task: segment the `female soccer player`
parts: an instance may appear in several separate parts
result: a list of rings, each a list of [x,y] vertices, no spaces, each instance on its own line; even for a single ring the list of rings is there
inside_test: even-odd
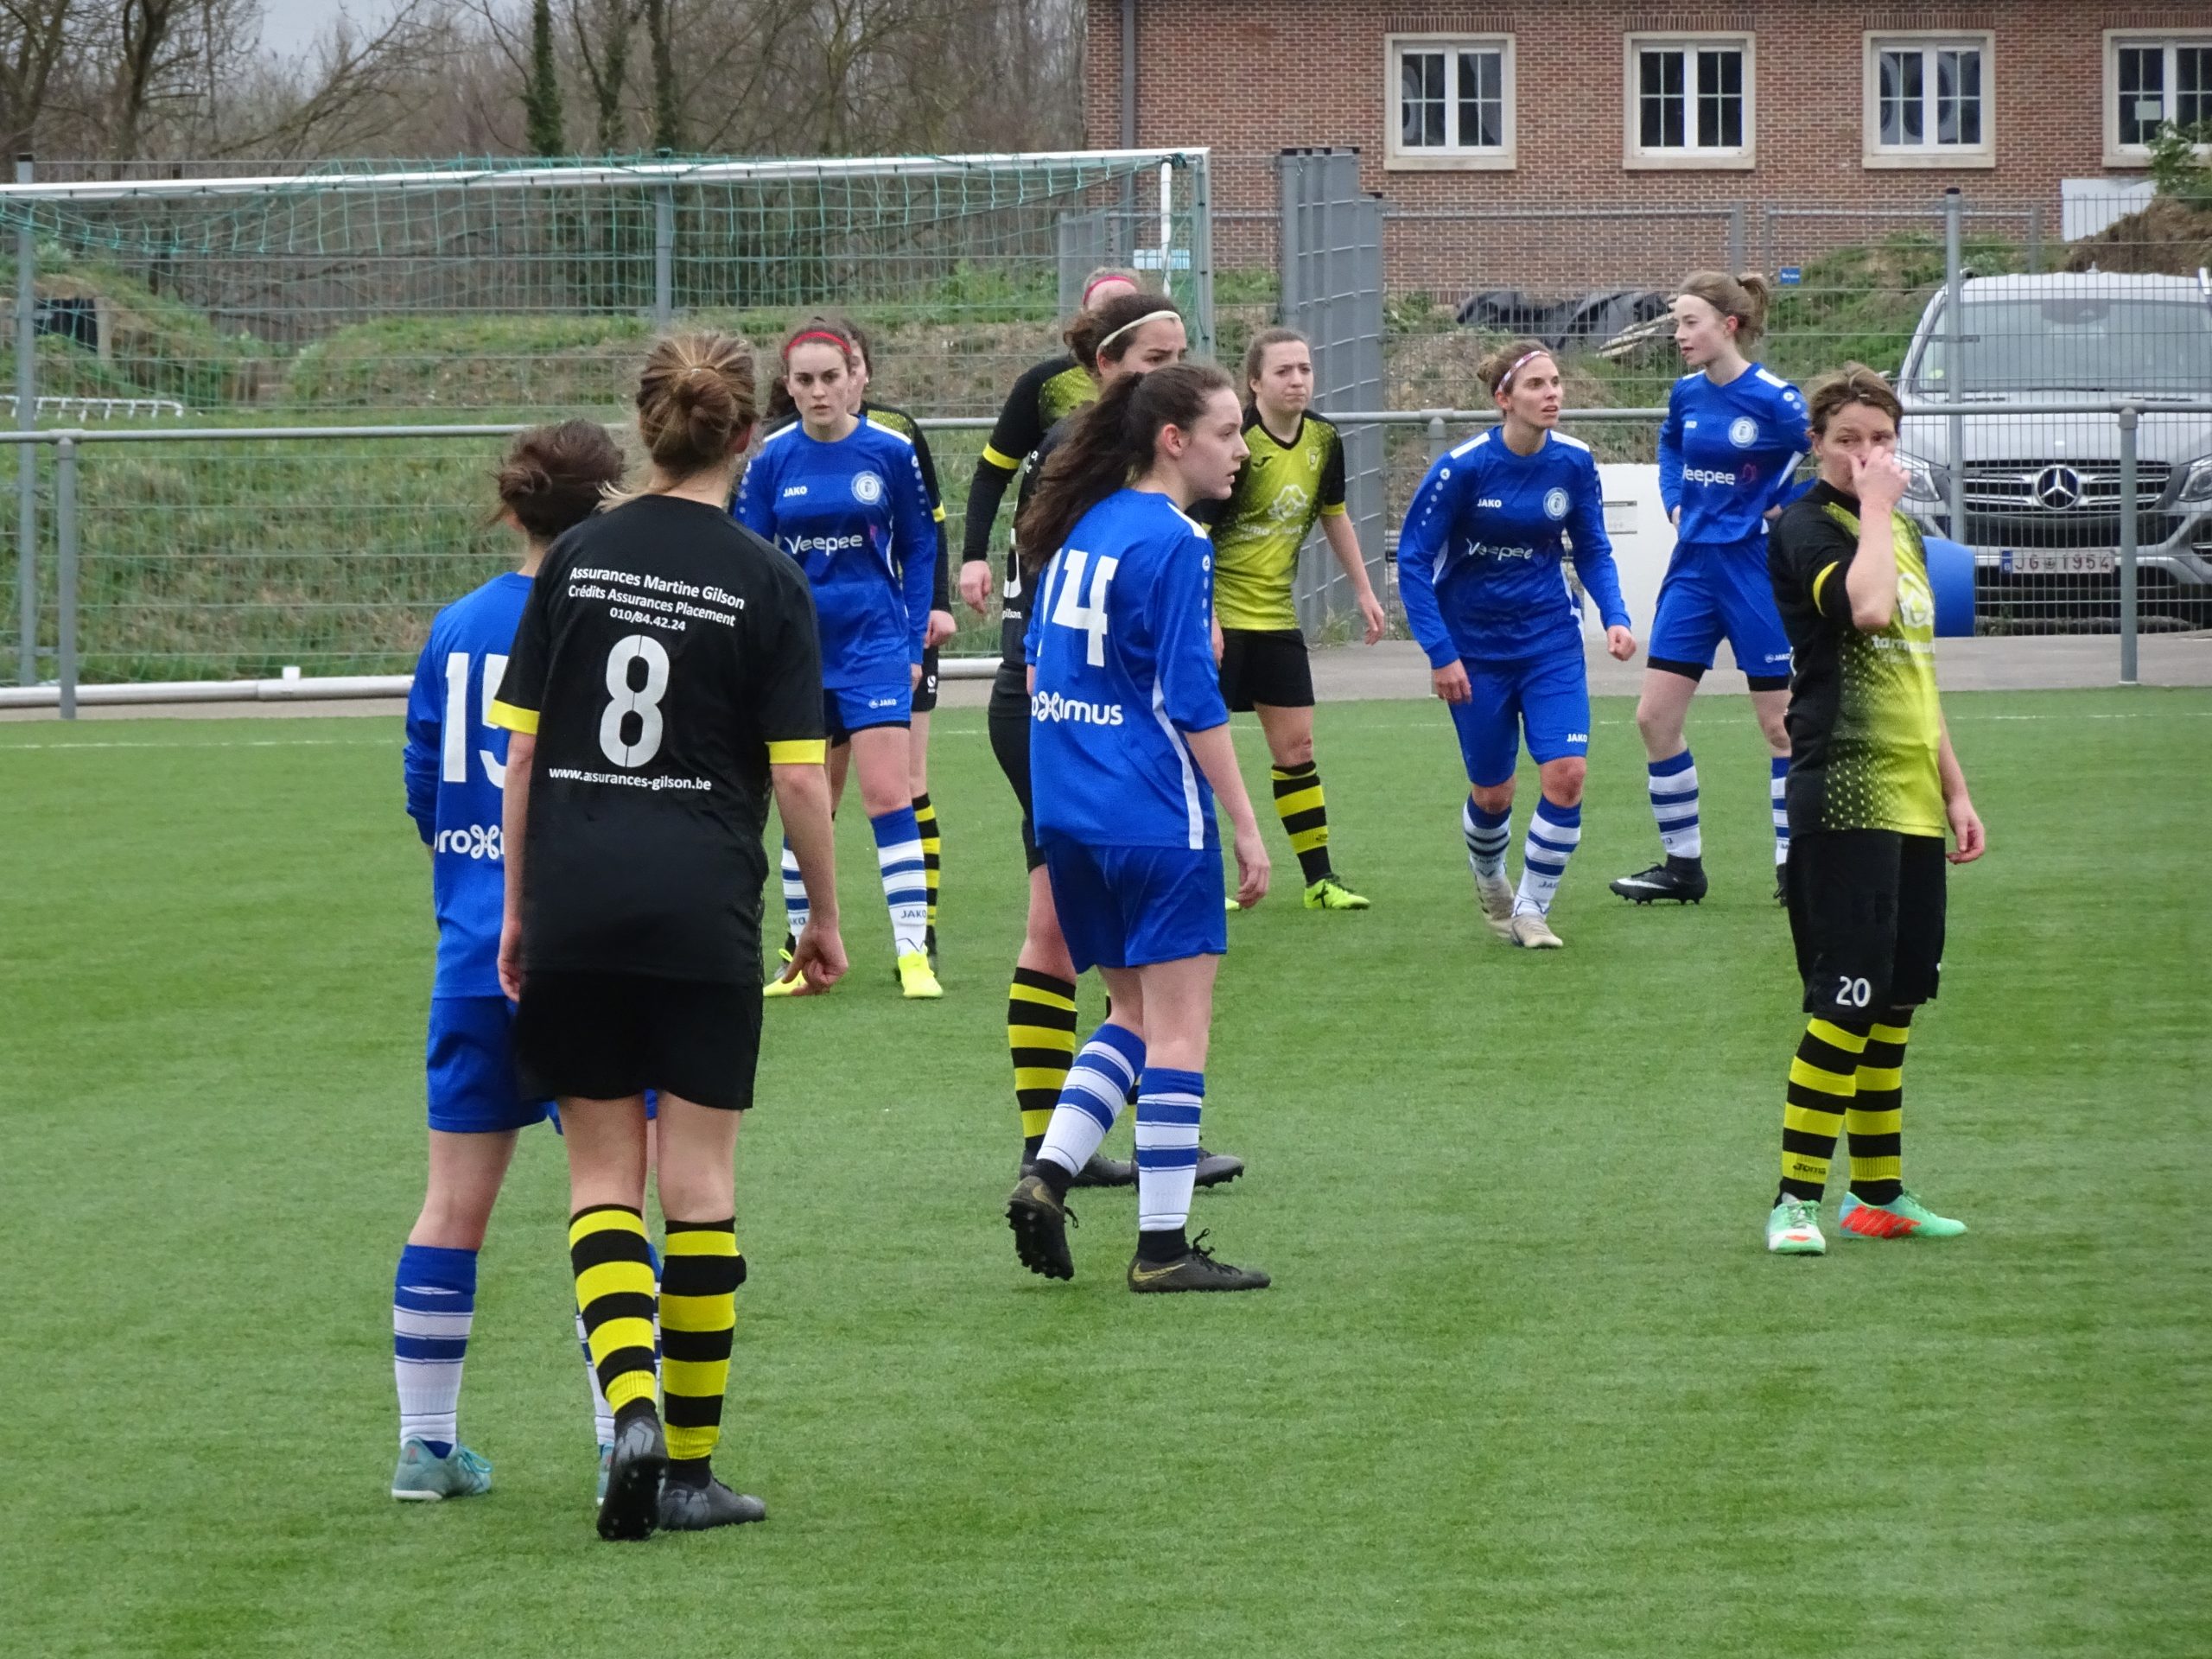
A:
[[[752,1104],[760,1022],[760,920],[766,862],[761,842],[771,787],[811,901],[792,968],[821,988],[842,976],[816,620],[804,573],[726,510],[757,413],[750,354],[734,340],[703,334],[662,340],[649,354],[638,390],[639,431],[653,465],[645,489],[577,527],[549,556],[531,590],[491,718],[512,731],[505,811],[506,880],[498,969],[502,990],[519,1001],[513,1030],[518,1063],[558,1099],[571,1178],[570,1252],[579,1306],[616,1430],[597,1529],[610,1540],[758,1520],[764,1507],[712,1478],[743,1261],[734,1237],[733,1155],[741,1113]],[[644,1221],[646,1089],[658,1090],[657,1185],[666,1233],[657,1296]],[[666,1431],[655,1408],[653,1319],[658,1313]]]
[[[941,830],[928,785],[928,748],[931,714],[938,701],[939,647],[957,631],[950,607],[950,569],[942,495],[927,435],[916,419],[905,410],[869,399],[871,346],[862,327],[842,315],[831,315],[832,326],[850,340],[855,355],[849,391],[851,412],[858,418],[887,427],[912,441],[937,531],[931,605],[920,679],[914,689],[908,746],[909,785],[923,852],[927,896],[925,950],[934,969],[938,958],[937,927],[941,884]],[[764,429],[772,433],[800,419],[784,377],[779,377],[772,385]],[[852,755],[849,743],[833,747],[830,759],[833,804],[841,800]],[[779,954],[783,963],[790,962],[792,938],[788,932]],[[795,885],[795,874],[786,869],[786,885]]]
[[[1214,640],[1224,696],[1231,711],[1255,711],[1271,755],[1274,806],[1302,868],[1306,908],[1334,911],[1366,909],[1370,902],[1339,880],[1332,867],[1325,804],[1313,752],[1313,690],[1306,645],[1295,613],[1293,588],[1302,544],[1318,519],[1353,592],[1371,646],[1387,628],[1346,510],[1344,450],[1335,426],[1311,411],[1313,372],[1310,344],[1294,330],[1277,327],[1255,334],[1244,355],[1243,382],[1249,400],[1243,427],[1250,454],[1215,531]]]
[[[1047,462],[1041,488],[1016,520],[1027,575],[1037,584],[1026,640],[1034,671],[1032,751],[1035,823],[1058,918],[1074,969],[1098,968],[1113,996],[1112,1010],[1070,1070],[1035,1163],[1010,1195],[1007,1211],[1022,1264],[1047,1277],[1071,1278],[1065,1198],[1135,1084],[1140,1238],[1128,1281],[1135,1292],[1264,1288],[1268,1275],[1220,1262],[1185,1232],[1195,1177],[1214,979],[1227,944],[1216,793],[1234,824],[1240,906],[1258,902],[1268,887],[1268,858],[1238,771],[1211,652],[1211,543],[1186,511],[1197,500],[1226,499],[1245,454],[1241,412],[1228,377],[1210,366],[1173,365],[1110,382]]]
[[[435,618],[410,691],[404,762],[407,808],[429,851],[439,938],[428,1036],[429,1173],[425,1199],[397,1263],[393,1297],[394,1361],[400,1409],[400,1452],[391,1488],[394,1498],[431,1501],[488,1491],[493,1466],[459,1440],[456,1424],[464,1358],[473,1322],[478,1255],[520,1130],[546,1118],[546,1102],[524,1098],[511,1058],[512,1010],[499,985],[496,961],[504,884],[501,821],[507,734],[485,723],[534,576],[554,538],[591,515],[624,468],[620,449],[596,423],[573,421],[524,433],[514,441],[496,475],[501,522],[521,534],[525,550],[518,571],[496,577]]]
[[[980,615],[987,609],[990,538],[1007,488],[1046,435],[1058,422],[1090,403],[1096,395],[1096,381],[1090,367],[1071,350],[1033,365],[1018,378],[1006,398],[971,478],[963,524],[963,549],[960,582],[962,599]],[[1114,267],[1090,271],[1082,290],[1078,317],[1140,294],[1140,285],[1135,274]],[[1019,596],[1012,588],[1018,575],[1008,560],[1009,604]]]
[[[938,532],[912,441],[886,426],[862,421],[853,411],[852,376],[855,355],[849,336],[830,319],[815,316],[793,331],[782,347],[783,376],[801,419],[767,437],[747,469],[732,512],[747,528],[785,549],[811,583],[822,638],[825,718],[832,746],[849,745],[875,842],[902,989],[909,999],[943,995],[926,950],[927,893],[921,839],[907,780],[912,696],[920,683],[929,621]],[[808,893],[787,855],[785,870],[785,911],[793,937],[804,931]],[[813,987],[788,969],[766,988],[770,995],[810,994]]]
[[[1611,656],[1626,662],[1636,652],[1604,523],[1601,483],[1589,446],[1556,429],[1563,389],[1556,360],[1541,343],[1523,340],[1491,354],[1478,372],[1504,419],[1438,460],[1415,494],[1400,537],[1399,585],[1410,629],[1430,660],[1433,692],[1451,708],[1471,787],[1461,824],[1478,896],[1490,926],[1519,947],[1555,949],[1561,945],[1548,914],[1580,836],[1591,715],[1580,616],[1560,567],[1570,556],[1583,587],[1597,602]],[[1523,732],[1540,774],[1541,798],[1529,825],[1517,893],[1504,875],[1519,743]]]
[[[1777,867],[1790,846],[1782,796],[1790,750],[1783,718],[1789,698],[1789,650],[1766,575],[1766,524],[1786,500],[1808,438],[1804,400],[1796,388],[1745,357],[1763,330],[1770,291],[1764,276],[1707,271],[1688,276],[1674,303],[1675,340],[1688,373],[1674,386],[1659,441],[1660,487],[1679,537],[1657,599],[1637,723],[1647,751],[1649,796],[1662,843],[1662,862],[1611,883],[1612,892],[1639,904],[1662,899],[1697,903],[1708,889],[1702,864],[1697,772],[1683,734],[1690,702],[1723,637],[1748,681],[1753,709],[1770,750],[1770,805]]]
[[[1777,524],[1770,555],[1772,584],[1795,657],[1789,724],[1793,752],[1785,794],[1794,844],[1785,869],[1788,907],[1809,1022],[1789,1071],[1782,1142],[1782,1181],[1765,1228],[1770,1252],[1817,1255],[1826,1249],[1817,1217],[1839,1130],[1848,1130],[1851,1182],[1838,1222],[1847,1236],[1944,1238],[1965,1233],[1964,1224],[1934,1213],[1901,1183],[1902,1070],[1913,1008],[1936,997],[1945,938],[1946,861],[1964,865],[1982,856],[1986,841],[1939,707],[1934,659],[1935,607],[1918,531],[1897,508],[1907,478],[1894,455],[1901,405],[1878,373],[1853,363],[1814,387],[1809,418],[1819,480]]]
[[[1007,1033],[1024,1142],[1023,1166],[1034,1159],[1077,1050],[1076,972],[1061,935],[1033,826],[1030,787],[1030,697],[1023,640],[1027,585],[1016,552],[1008,550],[1001,636],[1002,652],[988,707],[988,725],[994,753],[1022,807],[1021,837],[1031,886],[1024,940],[1009,989]],[[1179,361],[1187,343],[1183,319],[1171,300],[1132,290],[1109,296],[1071,321],[1066,334],[1071,354],[1092,386]],[[1128,1185],[1137,1178],[1132,1165],[1101,1155],[1093,1157],[1079,1173],[1079,1185]],[[1027,509],[1045,461],[1070,428],[1065,420],[1038,442],[1023,479],[1019,508]],[[1243,1166],[1235,1157],[1201,1151],[1198,1185],[1210,1185],[1236,1179]],[[980,609],[984,592],[970,593],[969,575],[988,567],[971,563],[963,569],[963,596]]]

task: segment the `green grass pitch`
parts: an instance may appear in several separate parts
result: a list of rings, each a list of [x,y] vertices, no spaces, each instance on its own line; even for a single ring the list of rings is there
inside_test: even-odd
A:
[[[527,1136],[486,1252],[461,1424],[499,1472],[483,1501],[395,1505],[388,1287],[422,1184],[420,1044],[432,950],[424,856],[400,810],[397,722],[379,719],[0,726],[0,1192],[6,1199],[9,1449],[0,1484],[0,1649],[10,1654],[1219,1656],[2199,1655],[2212,1650],[2212,1335],[2200,1220],[2212,1083],[2203,842],[2212,815],[2212,694],[2151,691],[1952,697],[1948,707],[1993,851],[1955,876],[1947,992],[1916,1027],[1906,1088],[1908,1178],[1974,1230],[1955,1246],[1840,1243],[1812,1262],[1762,1253],[1796,995],[1768,871],[1764,756],[1739,704],[1701,705],[1695,727],[1715,894],[1701,909],[1630,911],[1604,891],[1654,842],[1625,705],[1600,702],[1585,841],[1555,913],[1564,953],[1516,954],[1478,928],[1457,828],[1458,760],[1442,709],[1419,703],[1328,706],[1319,725],[1339,864],[1376,902],[1365,916],[1302,912],[1279,832],[1276,896],[1232,926],[1211,1065],[1207,1142],[1249,1160],[1245,1180],[1196,1205],[1227,1257],[1271,1269],[1275,1288],[1238,1299],[1130,1297],[1131,1197],[1079,1194],[1072,1286],[1021,1274],[1000,1216],[1016,1147],[1001,1019],[1023,894],[1009,802],[971,710],[941,715],[933,782],[946,830],[944,1001],[901,1003],[857,814],[842,830],[850,982],[829,1000],[770,1007],[760,1100],[740,1150],[740,1235],[750,1259],[721,1467],[771,1505],[767,1526],[617,1548],[591,1533],[591,1447],[563,1253],[563,1164],[550,1132]],[[1262,788],[1265,756],[1247,724],[1239,747]]]

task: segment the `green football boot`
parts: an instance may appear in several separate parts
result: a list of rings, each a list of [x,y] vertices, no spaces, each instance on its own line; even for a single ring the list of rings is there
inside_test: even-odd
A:
[[[464,1446],[454,1444],[447,1456],[440,1459],[420,1439],[410,1439],[404,1442],[390,1488],[392,1497],[404,1501],[432,1501],[486,1494],[492,1487],[492,1465]]]

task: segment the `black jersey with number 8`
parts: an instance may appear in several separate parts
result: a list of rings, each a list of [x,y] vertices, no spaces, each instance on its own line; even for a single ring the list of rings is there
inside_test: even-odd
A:
[[[583,523],[555,543],[533,583],[494,709],[494,722],[536,734],[524,864],[523,969],[624,972],[688,980],[757,983],[770,764],[819,762],[824,733],[820,653],[811,598],[800,568],[771,544],[705,503],[646,495]]]

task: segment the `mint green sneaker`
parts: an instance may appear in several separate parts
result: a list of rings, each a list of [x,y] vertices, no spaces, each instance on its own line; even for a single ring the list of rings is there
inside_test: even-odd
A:
[[[390,1488],[392,1497],[404,1501],[431,1501],[485,1494],[492,1488],[492,1465],[464,1446],[455,1445],[447,1457],[438,1459],[421,1440],[410,1439],[404,1442]]]
[[[1935,1214],[1910,1190],[1904,1190],[1897,1199],[1887,1205],[1872,1205],[1848,1195],[1842,1200],[1838,1224],[1847,1236],[1878,1238],[1948,1238],[1963,1235],[1969,1230],[1962,1222]]]
[[[1766,1224],[1766,1247],[1770,1253],[1789,1255],[1824,1255],[1826,1242],[1818,1224],[1818,1205],[1808,1201],[1783,1198],[1771,1210]]]
[[[597,1447],[597,1474],[594,1495],[594,1512],[604,1503],[607,1489],[613,1447],[610,1442],[599,1442]]]

